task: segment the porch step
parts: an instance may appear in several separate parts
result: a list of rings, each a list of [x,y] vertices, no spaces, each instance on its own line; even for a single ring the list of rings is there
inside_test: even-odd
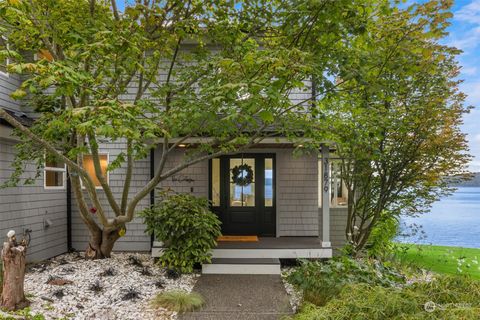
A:
[[[273,258],[213,258],[211,264],[202,264],[202,273],[205,274],[272,274],[279,275],[281,272],[279,259]]]

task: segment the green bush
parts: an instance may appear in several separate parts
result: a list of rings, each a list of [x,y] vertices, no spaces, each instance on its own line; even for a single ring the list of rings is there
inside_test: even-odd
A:
[[[398,233],[399,227],[399,222],[396,217],[391,215],[392,214],[385,213],[378,222],[373,228],[365,248],[368,256],[384,260],[394,254],[395,250],[395,244],[393,240]]]
[[[171,311],[175,311],[179,313],[183,313],[196,310],[202,307],[204,303],[204,299],[200,295],[196,293],[190,293],[183,291],[170,291],[168,292],[164,292],[157,295],[152,302],[152,305],[157,308],[161,307]]]
[[[371,285],[377,285],[385,287],[392,287],[405,282],[404,276],[395,269],[387,266],[374,260],[358,260],[350,258],[346,256],[342,256],[322,262],[323,261],[305,261],[288,276],[288,281],[302,291],[304,295],[304,300],[321,306],[325,304],[342,290],[345,285],[353,283],[363,283]]]
[[[432,282],[418,283],[412,286],[398,287],[385,287],[363,283],[346,284],[338,294],[321,308],[310,303],[305,303],[298,314],[293,319],[298,320],[338,320],[342,319],[375,320],[391,319],[396,320],[428,320],[436,319],[467,320],[480,319],[480,282],[465,277],[441,276]],[[424,305],[434,303],[434,309],[427,312]]]
[[[143,217],[147,227],[147,232],[155,235],[156,239],[163,242],[166,246],[159,260],[162,265],[168,268],[181,272],[192,272],[193,268],[196,263],[203,263],[211,261],[211,249],[216,246],[216,240],[221,233],[220,222],[215,214],[209,210],[209,204],[208,200],[196,197],[186,194],[178,194],[170,195],[162,192],[163,201],[149,209],[144,210],[140,215]]]

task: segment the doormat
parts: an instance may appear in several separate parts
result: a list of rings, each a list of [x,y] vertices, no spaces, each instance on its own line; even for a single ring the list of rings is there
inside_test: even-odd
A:
[[[228,236],[221,236],[217,238],[217,241],[220,242],[257,242],[259,241],[258,236],[254,235],[255,236],[230,236],[226,235]]]

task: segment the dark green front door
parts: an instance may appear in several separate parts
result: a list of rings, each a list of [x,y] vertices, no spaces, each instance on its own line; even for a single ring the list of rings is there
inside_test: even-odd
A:
[[[224,235],[248,235],[275,236],[275,159],[273,154],[243,154],[232,156],[225,156],[211,161],[210,170],[210,195],[213,205],[213,209],[218,215],[222,223],[222,231]]]

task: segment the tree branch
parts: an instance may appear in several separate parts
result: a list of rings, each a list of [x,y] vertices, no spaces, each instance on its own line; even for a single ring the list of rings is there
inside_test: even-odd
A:
[[[89,143],[92,155],[92,158],[94,166],[96,176],[102,187],[104,191],[108,201],[116,216],[121,215],[121,211],[114,197],[110,187],[102,172],[99,156],[98,149],[98,145],[95,134],[90,132],[88,136],[89,138]]]
[[[120,18],[117,7],[116,0],[111,0],[111,4],[113,13],[115,18],[115,20],[119,21],[120,19]]]
[[[133,154],[132,145],[132,141],[128,139],[127,144],[127,170],[122,195],[121,208],[121,212],[124,216],[125,213],[128,201],[128,197],[130,186],[133,170],[133,159],[132,152]]]

